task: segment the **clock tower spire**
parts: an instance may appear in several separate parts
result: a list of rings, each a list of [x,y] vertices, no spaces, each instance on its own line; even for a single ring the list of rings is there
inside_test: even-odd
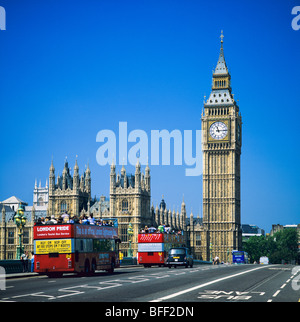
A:
[[[202,253],[203,259],[209,260],[217,256],[224,261],[231,261],[231,251],[235,249],[241,250],[240,175],[241,133],[242,120],[239,112],[239,108],[234,99],[231,88],[231,77],[224,56],[223,42],[224,36],[222,30],[221,37],[221,47],[218,62],[213,74],[212,88],[210,96],[204,103],[204,112],[201,119],[202,123],[203,139],[203,228],[203,239]]]

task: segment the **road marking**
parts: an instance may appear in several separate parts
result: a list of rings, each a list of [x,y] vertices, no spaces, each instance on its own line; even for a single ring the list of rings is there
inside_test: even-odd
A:
[[[273,295],[273,297],[276,297],[280,292],[280,290],[276,291]]]
[[[284,283],[286,284],[283,284],[280,288],[282,289],[288,284]]]
[[[160,298],[150,301],[151,302],[160,302],[166,300],[171,299],[178,296],[188,293],[207,286],[213,284],[229,279],[242,275],[261,269],[266,268],[265,266],[260,266],[260,267],[249,270],[235,274],[225,277],[221,278],[202,284],[196,286],[188,289],[183,290],[179,292],[174,293]]]
[[[199,294],[198,298],[200,299],[219,300],[217,299],[230,300],[240,300],[245,301],[250,300],[254,296],[256,295],[261,296],[265,295],[265,292],[247,291],[229,291],[209,290],[204,290],[204,292],[199,292]]]

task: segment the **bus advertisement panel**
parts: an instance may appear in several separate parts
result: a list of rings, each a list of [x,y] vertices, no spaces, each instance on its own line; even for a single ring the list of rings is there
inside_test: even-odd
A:
[[[155,265],[164,266],[166,262],[168,252],[172,248],[177,247],[181,247],[185,246],[184,237],[183,235],[176,234],[154,233],[142,233],[138,235],[138,262],[140,265],[144,265],[144,267],[151,267],[151,265]]]
[[[56,224],[54,225],[38,225],[34,226],[34,242],[35,264],[35,271],[42,274],[53,275],[62,275],[63,273],[76,272],[92,273],[96,270],[106,270],[113,273],[115,267],[120,267],[119,256],[119,246],[120,240],[118,237],[118,227],[114,226],[100,226],[76,224]]]

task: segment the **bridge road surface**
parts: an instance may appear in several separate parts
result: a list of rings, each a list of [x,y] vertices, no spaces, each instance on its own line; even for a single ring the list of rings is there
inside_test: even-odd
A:
[[[114,275],[99,271],[93,276],[84,277],[70,274],[59,278],[49,278],[45,276],[24,277],[16,279],[6,279],[6,290],[0,290],[0,302],[108,302],[112,303],[123,302],[149,302],[156,303],[179,302],[181,306],[185,302],[298,302],[300,297],[300,273],[299,266],[281,265],[221,265],[217,266],[207,265],[199,265],[192,268],[160,268],[156,267],[148,268],[138,267],[122,268],[116,269]]]

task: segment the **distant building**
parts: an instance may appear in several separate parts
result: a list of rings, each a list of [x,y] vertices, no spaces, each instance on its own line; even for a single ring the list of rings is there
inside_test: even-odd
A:
[[[249,239],[250,237],[255,236],[265,236],[265,231],[257,226],[256,225],[242,224],[242,235],[243,241],[245,241]]]
[[[106,198],[106,197],[102,195],[98,201],[96,198],[93,200],[93,204],[90,208],[90,213],[93,214],[93,217],[96,218],[108,217],[110,212],[110,200]]]
[[[14,217],[19,206],[17,207],[13,204],[15,210],[8,206],[0,203],[0,260],[5,260],[16,259],[17,251],[17,247],[19,244],[19,230],[14,221]],[[25,251],[33,252],[33,226],[35,214],[34,209],[31,211],[33,212],[25,210],[24,214],[26,218],[26,224],[23,229],[22,243]],[[24,202],[20,202],[23,206],[28,204]],[[17,200],[21,199],[16,198]]]
[[[49,199],[49,195],[48,180],[46,180],[46,184],[45,187],[42,187],[41,184],[41,180],[38,187],[37,182],[36,180],[35,183],[35,184],[33,196],[33,205],[36,210],[47,210],[48,206]]]
[[[46,179],[46,183],[45,187],[41,187],[41,180],[38,187],[37,182],[36,180],[33,192],[33,205],[31,206],[25,206],[25,213],[32,214],[32,212],[34,216],[33,220],[40,217],[46,217],[47,213],[49,197],[49,193],[48,182]]]
[[[26,206],[28,206],[28,203],[25,202],[15,196],[13,196],[1,202],[1,204],[5,205],[10,207],[12,211],[17,211],[18,208],[20,204],[25,207]]]
[[[292,228],[298,230],[299,235],[300,233],[300,224],[296,225],[297,224],[291,225],[285,225],[285,226],[278,224],[273,224],[272,226],[272,230],[270,231],[270,235],[272,236],[276,233],[283,230],[288,228]]]

